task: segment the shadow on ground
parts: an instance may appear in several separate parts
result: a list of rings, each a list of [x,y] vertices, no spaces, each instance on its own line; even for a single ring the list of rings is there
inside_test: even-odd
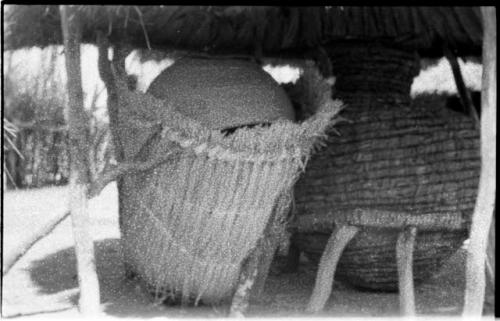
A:
[[[103,309],[105,314],[121,317],[139,317],[143,318],[164,316],[175,317],[225,317],[228,310],[228,306],[218,307],[202,306],[194,307],[184,310],[177,306],[175,307],[153,304],[153,298],[147,293],[143,284],[137,279],[126,279],[122,259],[120,240],[115,238],[94,241],[97,270],[99,280]],[[292,315],[304,308],[310,291],[314,282],[314,274],[310,273],[308,268],[300,268],[302,272],[283,275],[270,276],[263,297],[253,304],[250,313],[256,316],[281,314]],[[32,262],[29,268],[30,277],[41,295],[51,295],[78,288],[76,265],[76,259],[74,247],[69,247]],[[69,299],[74,306],[78,305],[78,294],[72,294]]]
[[[97,268],[101,294],[101,301],[105,314],[121,317],[139,317],[143,318],[165,316],[184,316],[186,312],[177,307],[169,307],[153,304],[153,298],[147,294],[139,281],[135,279],[131,280],[125,278],[121,255],[120,239],[105,239],[94,242]],[[78,286],[76,267],[76,258],[73,246],[59,251],[44,258],[33,262],[29,269],[30,277],[40,293],[49,295],[77,288]],[[189,310],[189,316],[221,316],[220,312],[209,307],[201,307]],[[71,303],[76,306],[78,301],[78,294],[73,294],[70,298]]]
[[[120,239],[105,239],[95,242],[97,269],[101,290],[101,300],[105,314],[121,317],[139,317],[143,318],[154,317],[224,317],[226,308],[215,308],[204,306],[184,310],[180,308],[153,304],[153,298],[147,294],[144,288],[137,279],[131,280],[125,278],[121,255]],[[296,273],[279,274],[270,275],[266,284],[265,290],[261,298],[250,306],[247,316],[261,317],[306,316],[303,311],[311,294],[316,270],[312,265],[304,262]],[[459,315],[463,303],[464,275],[464,250],[455,254],[445,265],[441,271],[415,290],[417,307],[417,313],[430,315]],[[399,309],[397,293],[376,293],[360,291],[336,281],[332,295],[328,301],[324,311],[320,316],[397,316]],[[30,276],[40,293],[49,295],[77,288],[76,260],[73,246],[33,262],[29,269]],[[78,294],[69,298],[76,307]]]

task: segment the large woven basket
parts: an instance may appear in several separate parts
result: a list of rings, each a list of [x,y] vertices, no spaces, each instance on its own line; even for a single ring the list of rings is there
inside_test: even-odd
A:
[[[458,113],[434,106],[411,106],[399,105],[396,109],[390,101],[384,103],[379,102],[376,110],[351,104],[342,115],[355,121],[350,124],[341,124],[335,128],[341,133],[330,136],[327,150],[312,157],[304,176],[297,182],[295,192],[299,232],[292,239],[312,260],[318,260],[334,224],[350,224],[364,227],[347,246],[339,262],[336,277],[360,287],[375,289],[396,290],[398,285],[395,252],[397,233],[405,226],[416,226],[418,230],[414,256],[414,275],[417,284],[436,272],[444,261],[458,249],[467,237],[476,195],[479,173],[478,131],[474,127],[472,120]]]
[[[123,127],[121,132],[127,159],[145,161],[158,158],[169,152],[176,152],[175,157],[150,171],[128,176],[124,182],[124,212],[121,229],[125,256],[128,265],[161,295],[168,293],[187,301],[191,300],[215,303],[230,297],[238,280],[241,265],[262,235],[271,215],[281,218],[290,200],[289,193],[317,140],[332,123],[333,116],[340,110],[340,102],[334,102],[327,96],[314,116],[300,124],[289,121],[283,112],[276,112],[278,101],[283,102],[282,90],[273,82],[271,89],[258,90],[265,82],[250,83],[251,100],[240,81],[257,70],[254,66],[239,62],[225,62],[205,60],[201,69],[182,70],[175,86],[182,94],[169,90],[163,91],[157,83],[151,89],[165,99],[157,99],[151,95],[128,91],[121,85],[119,95]],[[270,126],[238,129],[229,137],[219,131],[228,126],[243,125],[257,122],[273,122]],[[204,83],[205,96],[190,97],[190,92],[196,91],[196,78],[207,79],[207,70],[211,75],[212,83]],[[257,103],[274,111],[261,114],[247,111],[248,122],[242,121],[242,110],[256,108]],[[239,85],[239,91],[232,88],[229,79]],[[203,109],[199,115],[191,103]],[[223,115],[225,109],[228,114],[221,119],[212,115]],[[230,122],[231,114],[236,111],[234,123]],[[268,81],[267,75],[259,75],[261,80]],[[150,125],[140,127],[138,123]],[[172,79],[171,74],[164,77]],[[232,94],[227,95],[225,88]],[[225,98],[230,99],[230,106]]]

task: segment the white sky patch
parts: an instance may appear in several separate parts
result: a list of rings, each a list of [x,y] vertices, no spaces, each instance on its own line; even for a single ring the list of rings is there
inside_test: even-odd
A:
[[[411,96],[414,97],[417,95],[425,93],[430,94],[434,93],[439,94],[445,93],[450,94],[457,94],[457,90],[455,80],[448,59],[442,58],[436,65],[421,71],[417,77],[415,77],[411,88]],[[482,65],[474,62],[468,62],[464,63],[463,59],[458,59],[461,71],[466,87],[474,91],[480,91],[481,89]]]
[[[135,50],[127,57],[125,62],[127,71],[129,74],[133,74],[138,76],[137,88],[139,91],[146,92],[146,91],[153,80],[165,69],[174,63],[174,60],[167,58],[160,61],[156,61],[152,60],[141,63],[138,51]]]
[[[300,69],[289,65],[271,66],[273,65],[266,65],[262,68],[267,72],[279,83],[291,83],[289,82],[295,83],[299,78],[301,74]]]

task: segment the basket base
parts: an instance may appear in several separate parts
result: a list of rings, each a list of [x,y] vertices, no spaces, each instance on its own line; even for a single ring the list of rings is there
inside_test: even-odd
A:
[[[397,231],[384,231],[372,229],[366,229],[359,232],[347,246],[342,255],[337,267],[335,279],[348,283],[357,288],[366,290],[394,292],[398,291],[398,276],[396,260],[396,247]],[[467,231],[443,231],[439,232],[421,232],[417,234],[414,253],[413,273],[415,286],[419,285],[438,272],[445,261],[458,250],[467,236]],[[327,233],[297,233],[292,238],[293,244],[303,252],[314,264],[318,264],[329,237]]]
[[[194,306],[207,305],[201,300],[197,302],[195,296],[190,296],[184,303],[182,300],[182,295],[179,293],[174,293],[172,290],[164,288],[159,288],[149,283],[143,278],[140,275],[128,262],[123,262],[125,273],[125,278],[128,280],[135,280],[139,282],[143,285],[146,292],[153,298],[156,303],[162,304],[168,306],[179,306],[183,305],[188,306]],[[206,304],[212,306],[214,304]]]

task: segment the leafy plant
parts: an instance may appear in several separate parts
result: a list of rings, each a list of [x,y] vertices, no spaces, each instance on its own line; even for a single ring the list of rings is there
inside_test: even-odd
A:
[[[24,159],[22,154],[16,146],[15,141],[17,134],[18,128],[11,122],[3,117],[2,131],[3,129],[3,146],[4,146],[3,150],[4,154],[3,169],[7,176],[14,186],[16,186],[15,182],[13,178],[6,165],[6,161],[5,152],[11,150],[13,150],[20,158]]]

